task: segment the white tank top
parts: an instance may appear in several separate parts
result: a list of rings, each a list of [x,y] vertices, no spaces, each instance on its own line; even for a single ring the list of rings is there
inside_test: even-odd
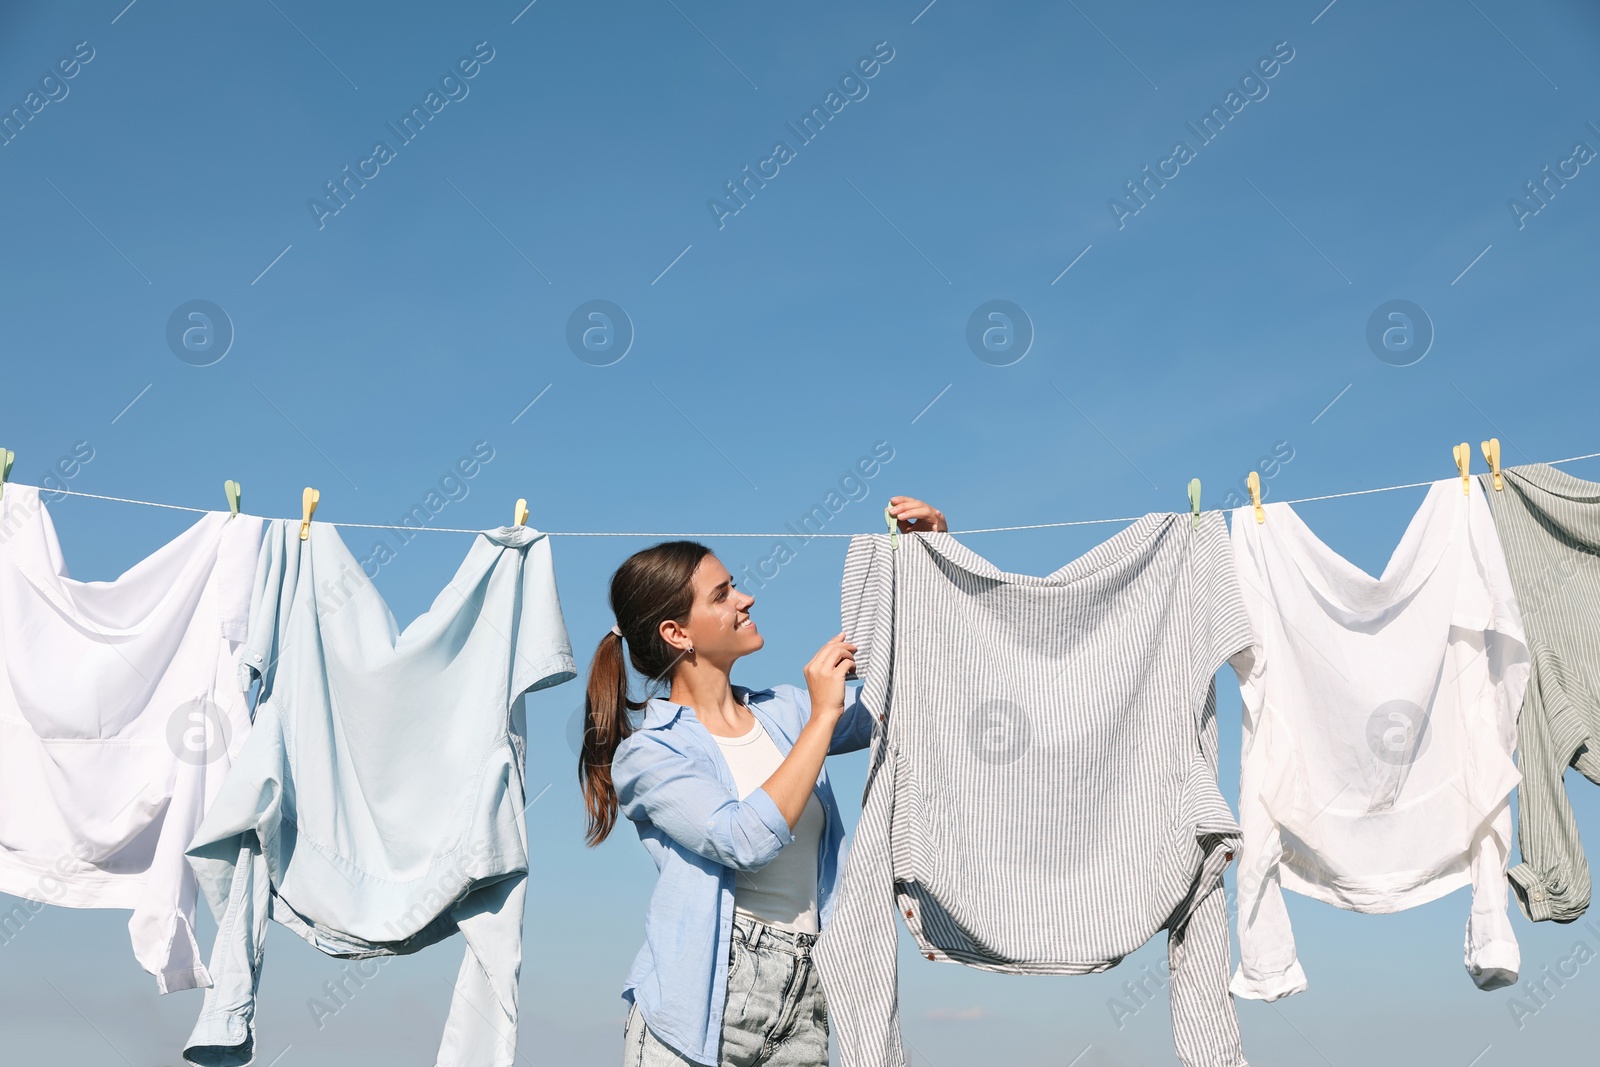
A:
[[[735,872],[735,911],[781,929],[810,933],[818,933],[818,855],[825,824],[824,811],[813,790],[794,832],[794,838],[764,868],[753,872]],[[757,719],[752,729],[741,737],[714,736],[734,777],[740,800],[750,795],[778,769],[785,757]]]

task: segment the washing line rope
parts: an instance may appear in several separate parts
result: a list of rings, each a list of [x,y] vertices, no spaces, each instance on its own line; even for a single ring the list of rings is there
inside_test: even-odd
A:
[[[770,532],[663,533],[610,531],[538,531],[550,537],[625,537],[670,539],[717,538],[780,538],[794,536],[794,531]],[[1133,522],[1141,516],[1122,517],[955,530],[948,531],[953,535],[967,535]],[[202,514],[217,510],[126,498],[64,489],[39,489],[42,492]],[[1299,498],[1281,502],[1289,504],[1301,504],[1431,486],[1435,480]],[[484,532],[478,529],[360,523],[332,521],[329,525],[346,528],[470,534]],[[1544,462],[1554,466],[1600,457],[1598,452]],[[807,533],[807,538],[848,538],[860,535],[856,533]],[[1208,512],[1225,509],[1203,509]]]

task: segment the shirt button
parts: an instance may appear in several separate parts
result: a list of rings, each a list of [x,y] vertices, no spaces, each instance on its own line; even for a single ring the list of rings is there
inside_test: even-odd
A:
[[[1535,890],[1532,895],[1533,899],[1541,901],[1544,899],[1544,893],[1540,890]]]
[[[910,908],[905,911],[905,917],[909,919],[914,918],[913,912]]]
[[[1225,862],[1231,862],[1234,858],[1234,851],[1227,851],[1225,854]]]
[[[926,958],[931,961],[935,960],[935,954],[931,953],[927,953]]]

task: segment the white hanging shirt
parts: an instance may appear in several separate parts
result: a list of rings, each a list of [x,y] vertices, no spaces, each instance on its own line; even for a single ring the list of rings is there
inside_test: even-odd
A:
[[[1241,797],[1242,851],[1238,876],[1240,963],[1230,986],[1236,995],[1271,1001],[1307,988],[1281,892],[1284,888],[1351,911],[1386,913],[1418,906],[1470,884],[1473,892],[1465,946],[1467,972],[1482,989],[1498,988],[1516,981],[1520,953],[1507,914],[1506,869],[1511,840],[1509,795],[1520,779],[1514,764],[1515,719],[1529,676],[1529,656],[1501,548],[1479,485],[1450,479],[1434,483],[1380,578],[1373,578],[1325,546],[1286,503],[1266,504],[1264,525],[1247,506],[1232,515],[1232,542],[1254,636],[1253,648],[1232,660],[1241,680],[1244,709]]]
[[[212,512],[112,582],[83,582],[70,579],[49,513],[34,487],[9,483],[0,497],[0,891],[31,900],[71,907],[131,909],[130,932],[136,957],[163,993],[212,984],[194,936],[196,884],[184,852],[250,729],[249,712],[235,682],[262,530],[261,519]]]
[[[756,871],[737,871],[734,894],[736,912],[778,928],[813,934],[818,932],[818,855],[826,820],[822,807],[814,792],[808,798],[800,820],[793,829],[793,837],[768,864]],[[750,731],[739,737],[713,736],[733,775],[741,801],[763,785],[785,760],[785,754],[756,719]]]

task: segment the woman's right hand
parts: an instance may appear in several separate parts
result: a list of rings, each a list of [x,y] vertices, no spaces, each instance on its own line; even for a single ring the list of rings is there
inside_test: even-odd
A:
[[[843,715],[846,675],[854,670],[857,646],[846,640],[842,631],[821,647],[804,668],[804,674],[811,700],[812,718],[826,717],[836,722]]]
[[[856,647],[841,632],[822,646],[803,669],[812,704],[810,717],[780,767],[762,785],[792,830],[796,827],[814,790],[825,759],[832,745],[832,736],[843,714],[846,674],[854,668]]]

